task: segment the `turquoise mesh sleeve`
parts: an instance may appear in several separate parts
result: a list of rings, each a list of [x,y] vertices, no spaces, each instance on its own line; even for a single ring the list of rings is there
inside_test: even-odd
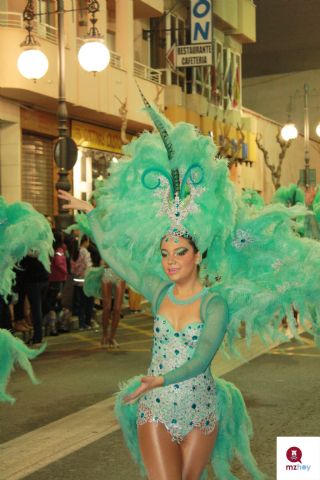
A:
[[[103,242],[104,234],[98,219],[95,216],[95,210],[92,210],[87,216],[94,240],[104,261],[108,264],[117,275],[125,281],[138,292],[142,294],[148,301],[152,302],[156,291],[158,290],[160,283],[164,281],[159,277],[148,273],[146,266],[141,265],[133,260],[131,256],[128,255],[124,249],[110,247],[106,247]]]
[[[167,386],[173,383],[178,383],[189,379],[202,373],[207,369],[220,346],[224,337],[228,323],[228,309],[225,300],[219,296],[215,296],[210,301],[206,310],[206,316],[203,328],[194,354],[192,358],[181,366],[169,372],[164,375],[164,386]]]

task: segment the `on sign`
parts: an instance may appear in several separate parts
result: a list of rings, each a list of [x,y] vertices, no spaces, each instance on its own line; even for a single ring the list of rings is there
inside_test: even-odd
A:
[[[212,4],[211,0],[191,0],[191,43],[207,43],[212,41]]]

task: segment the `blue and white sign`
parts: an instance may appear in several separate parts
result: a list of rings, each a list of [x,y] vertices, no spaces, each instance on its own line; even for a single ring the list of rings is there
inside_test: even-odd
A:
[[[200,43],[207,43],[212,42],[212,0],[191,0],[191,44]]]

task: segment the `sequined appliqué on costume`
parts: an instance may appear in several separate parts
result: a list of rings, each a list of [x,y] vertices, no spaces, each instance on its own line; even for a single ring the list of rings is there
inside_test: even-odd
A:
[[[207,434],[212,432],[216,423],[216,409],[215,386],[209,367],[204,373],[183,382],[152,390],[140,399],[137,420],[138,426],[147,422],[163,423],[172,436],[173,441],[180,443],[193,428],[198,428]],[[162,375],[180,366],[193,356],[203,325],[202,323],[191,323],[180,331],[175,331],[170,323],[163,317],[158,315],[155,319],[154,328],[154,340],[151,365],[148,370],[148,375]]]

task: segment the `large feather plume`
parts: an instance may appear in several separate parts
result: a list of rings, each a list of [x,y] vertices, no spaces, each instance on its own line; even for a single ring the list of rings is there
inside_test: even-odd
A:
[[[3,197],[0,197],[0,294],[6,298],[10,293],[15,279],[14,267],[31,251],[35,252],[46,269],[50,271],[50,261],[49,257],[53,252],[52,247],[53,237],[51,228],[45,217],[34,209],[30,204],[23,202],[16,202],[11,204],[7,204]]]

